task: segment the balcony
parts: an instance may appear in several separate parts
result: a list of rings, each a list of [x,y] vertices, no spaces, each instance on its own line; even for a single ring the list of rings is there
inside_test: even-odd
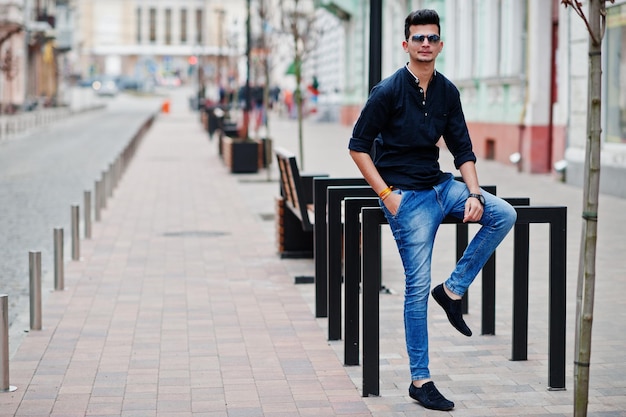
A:
[[[321,0],[315,0],[316,7],[320,7],[327,10],[341,20],[345,21],[349,21],[354,11],[350,12],[351,6],[350,2],[339,0],[335,1]]]
[[[14,0],[0,0],[0,26],[11,26],[22,25],[24,21],[24,15],[22,11],[22,2]]]
[[[47,14],[48,13],[39,13],[41,14],[37,14],[37,18],[36,21],[39,22],[43,22],[48,23],[51,28],[54,29],[55,27],[56,20],[55,16]]]

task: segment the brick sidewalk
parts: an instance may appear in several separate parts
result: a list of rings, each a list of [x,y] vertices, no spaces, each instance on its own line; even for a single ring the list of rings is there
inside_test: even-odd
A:
[[[294,286],[293,275],[313,272],[312,260],[280,260],[274,246],[273,200],[279,185],[264,173],[237,176],[229,174],[217,155],[216,144],[201,130],[198,115],[187,110],[186,98],[181,92],[173,97],[172,113],[158,117],[93,231],[93,238],[81,243],[81,261],[66,264],[66,291],[50,293],[43,308],[43,330],[29,332],[10,361],[10,382],[18,391],[0,394],[0,417],[13,416],[230,416],[458,416],[568,416],[572,414],[572,360],[576,278],[580,232],[580,191],[543,176],[528,176],[486,161],[478,166],[482,183],[498,183],[500,196],[529,196],[533,204],[568,205],[568,324],[567,391],[547,391],[547,249],[545,228],[532,229],[530,302],[529,361],[509,362],[511,317],[511,240],[509,236],[498,251],[497,336],[458,336],[433,302],[430,307],[431,367],[437,386],[457,404],[450,414],[425,410],[408,398],[409,377],[402,327],[402,271],[390,235],[384,230],[383,279],[396,293],[381,297],[381,397],[361,398],[361,367],[343,367],[342,342],[327,342],[326,320],[313,318],[313,286]],[[623,253],[626,249],[625,227],[620,218],[626,207],[623,199],[604,197],[601,202],[596,303],[589,416],[626,416],[626,312]],[[349,129],[341,126],[307,122],[306,170],[341,175],[356,173],[346,150]],[[442,226],[436,244],[433,283],[440,282],[453,265],[453,228]],[[275,119],[271,130],[276,144],[296,150],[295,121]],[[469,325],[479,334],[480,318],[480,279],[470,289]]]
[[[196,115],[182,110],[158,117],[103,214],[102,221],[94,225],[93,238],[82,245],[80,262],[69,263],[66,268],[66,291],[50,294],[44,307],[43,330],[30,332],[10,362],[10,384],[19,387],[16,392],[0,394],[0,416],[270,416],[371,415],[289,276],[263,230],[238,194],[236,178],[228,174],[202,131]],[[185,109],[182,101],[173,105]]]

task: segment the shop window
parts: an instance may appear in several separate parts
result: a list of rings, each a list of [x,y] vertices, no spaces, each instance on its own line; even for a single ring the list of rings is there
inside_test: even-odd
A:
[[[180,39],[181,43],[186,43],[187,41],[187,10],[185,9],[181,9],[180,12]]]
[[[488,138],[485,143],[485,159],[490,160],[494,160],[495,158],[495,149],[496,145],[495,144],[495,140],[492,138]]]
[[[610,143],[626,143],[626,91],[624,86],[626,86],[626,4],[613,7],[607,9],[606,58],[606,141]]]
[[[172,10],[170,9],[165,9],[165,44],[167,45],[171,45],[172,43]]]
[[[150,8],[149,11],[149,41],[152,43],[156,42],[156,23],[157,25],[156,16],[156,9],[154,8]]]

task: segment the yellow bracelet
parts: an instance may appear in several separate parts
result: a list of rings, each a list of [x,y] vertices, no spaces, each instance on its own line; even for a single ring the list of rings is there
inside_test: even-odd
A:
[[[384,200],[388,195],[392,193],[393,187],[387,187],[378,194],[381,199]]]

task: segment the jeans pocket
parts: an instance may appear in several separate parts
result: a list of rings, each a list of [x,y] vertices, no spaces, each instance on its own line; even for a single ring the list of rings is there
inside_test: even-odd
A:
[[[402,190],[396,189],[391,192],[393,193],[401,196],[401,199],[395,214],[392,214],[388,208],[386,206],[382,200],[380,200],[380,205],[385,215],[388,219],[392,218],[396,218],[400,212],[404,202],[405,198],[404,194],[403,194]]]

